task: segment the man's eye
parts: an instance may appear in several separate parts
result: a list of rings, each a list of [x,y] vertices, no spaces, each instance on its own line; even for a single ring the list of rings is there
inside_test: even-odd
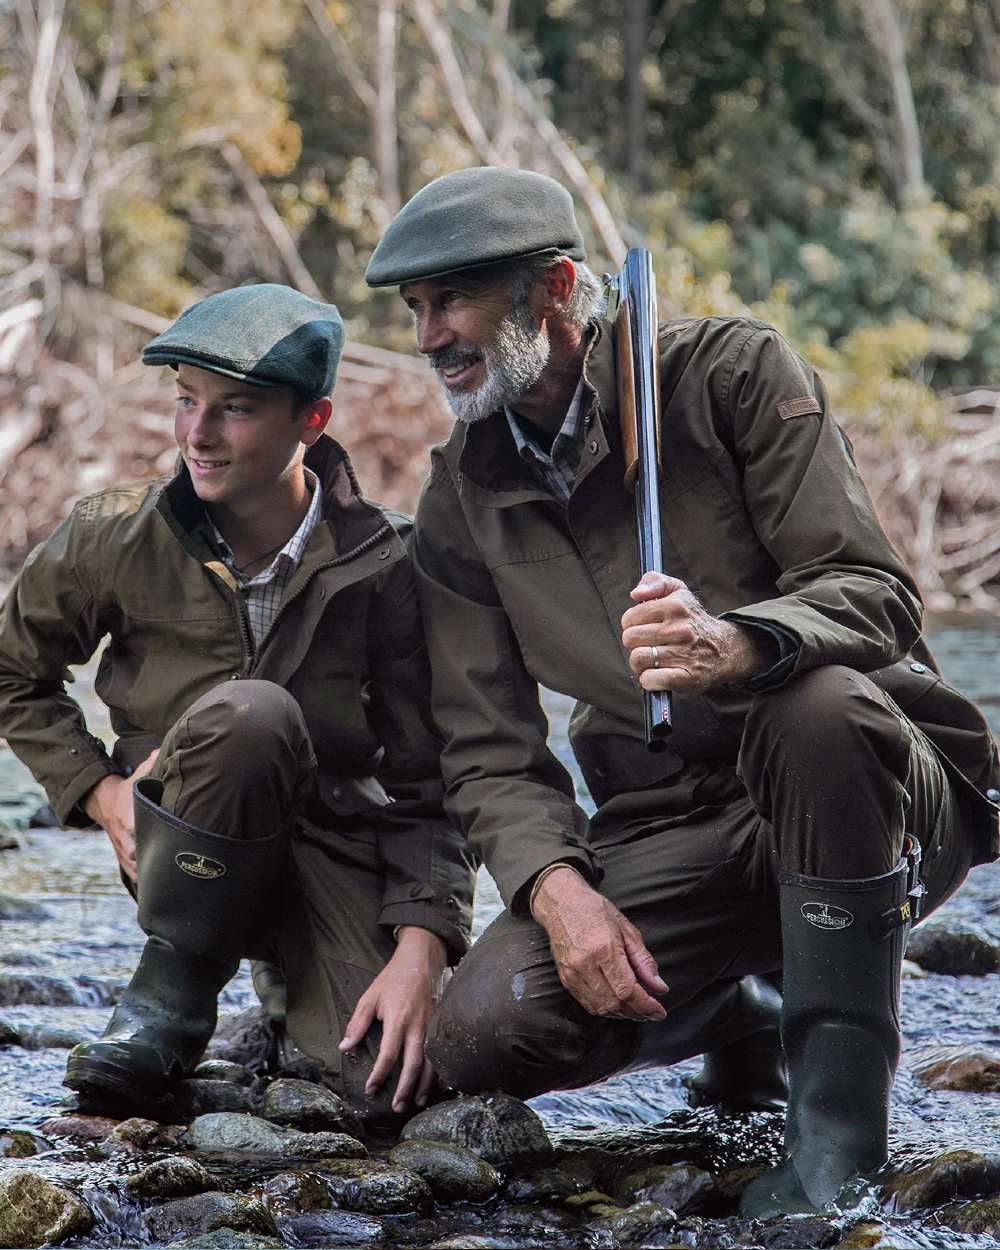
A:
[[[179,395],[176,398],[176,403],[178,407],[184,407],[192,405],[194,402],[189,396]]]
[[[241,405],[233,403],[226,404],[226,411],[236,415],[249,415],[251,411],[250,409]]]

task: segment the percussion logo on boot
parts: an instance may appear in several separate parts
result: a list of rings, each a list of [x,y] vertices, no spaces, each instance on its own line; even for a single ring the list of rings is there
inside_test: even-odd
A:
[[[805,903],[800,909],[801,914],[805,920],[815,927],[827,930],[844,930],[854,922],[854,915],[847,910],[825,903]]]
[[[225,865],[213,859],[192,853],[180,853],[175,858],[175,862],[186,874],[199,879],[209,880],[217,878],[225,874],[227,870]]]

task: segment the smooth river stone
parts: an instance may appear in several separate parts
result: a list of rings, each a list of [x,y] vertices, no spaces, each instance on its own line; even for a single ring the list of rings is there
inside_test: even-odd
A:
[[[409,1169],[372,1159],[357,1160],[330,1160],[323,1166],[323,1178],[328,1187],[335,1205],[348,1210],[376,1214],[402,1213],[427,1210],[432,1204],[432,1192],[425,1179]]]
[[[353,1212],[332,1210],[311,1212],[279,1218],[278,1226],[286,1244],[302,1247],[317,1247],[326,1250],[373,1245],[383,1246],[385,1229],[382,1221],[370,1216]]]
[[[884,1197],[895,1199],[895,1208],[900,1211],[933,1207],[960,1197],[970,1198],[996,1195],[1000,1188],[1000,1154],[982,1154],[972,1151],[959,1150],[944,1153],[922,1168],[893,1177],[884,1187]]]
[[[418,1174],[428,1183],[436,1199],[443,1202],[465,1201],[479,1203],[486,1201],[499,1191],[503,1181],[501,1174],[491,1165],[469,1150],[453,1143],[413,1140],[408,1140],[400,1143],[389,1152],[389,1161]]]
[[[361,1142],[347,1135],[327,1132],[309,1134],[281,1128],[259,1117],[243,1113],[217,1112],[197,1117],[190,1126],[189,1137],[193,1149],[204,1152],[230,1152],[275,1155],[288,1158],[356,1158],[365,1156],[368,1152]]]
[[[972,1047],[951,1046],[930,1048],[921,1054],[913,1066],[914,1075],[929,1089],[974,1092],[1000,1092],[1000,1050],[977,1049]]]
[[[340,1097],[321,1086],[308,1081],[291,1078],[279,1078],[268,1086],[262,1098],[259,1113],[262,1117],[280,1125],[308,1132],[327,1130],[356,1136],[361,1130],[360,1122],[348,1109]]]
[[[495,1166],[507,1170],[553,1157],[554,1151],[539,1116],[517,1098],[503,1094],[462,1097],[435,1105],[410,1119],[401,1132],[401,1139],[450,1142],[466,1148]]]
[[[31,1171],[17,1169],[0,1178],[0,1246],[14,1250],[59,1242],[69,1237],[87,1232],[94,1223],[92,1212],[75,1194]]]
[[[51,918],[52,912],[40,903],[15,894],[0,893],[0,920],[9,921],[18,921],[43,920]]]
[[[981,976],[1000,971],[1000,948],[983,933],[975,928],[954,926],[943,922],[930,922],[917,928],[911,933],[905,956],[929,972],[958,976],[963,975]]]
[[[126,1180],[126,1191],[134,1197],[147,1198],[174,1198],[193,1195],[210,1190],[216,1182],[210,1173],[196,1161],[182,1156],[172,1156],[155,1161]]]
[[[223,1228],[252,1233],[273,1234],[275,1230],[272,1219],[261,1203],[244,1197],[217,1191],[213,1191],[171,1201],[149,1209],[143,1214],[143,1226],[146,1233],[156,1242],[170,1242],[181,1236],[207,1233]]]
[[[935,1221],[961,1232],[973,1234],[984,1234],[994,1239],[1000,1239],[1000,1198],[995,1197],[984,1200],[949,1204],[935,1212]]]
[[[619,1201],[627,1205],[646,1202],[652,1202],[673,1210],[679,1214],[701,1211],[718,1194],[714,1179],[710,1173],[692,1164],[680,1163],[648,1167],[628,1173],[616,1183],[614,1193]]]

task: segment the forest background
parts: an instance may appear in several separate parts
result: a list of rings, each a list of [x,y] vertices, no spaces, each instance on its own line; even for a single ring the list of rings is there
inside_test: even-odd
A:
[[[81,494],[113,482],[171,469],[170,395],[164,379],[136,362],[141,343],[198,296],[252,281],[284,281],[341,306],[351,336],[336,393],[336,434],[351,449],[370,494],[412,509],[426,465],[426,450],[451,424],[427,368],[414,357],[408,314],[393,293],[367,291],[362,274],[373,247],[397,207],[434,176],[479,162],[527,166],[556,176],[575,194],[595,271],[615,269],[631,244],[653,249],[663,317],[747,312],[777,325],[823,373],[887,528],[914,565],[931,608],[996,610],[1000,598],[1000,0],[336,0],[0,0],[0,581]]]

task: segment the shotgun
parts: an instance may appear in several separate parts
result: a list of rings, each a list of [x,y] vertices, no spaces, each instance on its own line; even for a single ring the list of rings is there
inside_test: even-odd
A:
[[[609,314],[615,324],[617,386],[626,471],[625,486],[634,493],[641,573],[663,571],[659,492],[660,476],[660,448],[659,425],[660,390],[656,292],[652,258],[648,250],[635,248],[629,250],[621,271],[610,279]],[[651,751],[663,751],[672,729],[671,693],[643,691],[646,743]]]

